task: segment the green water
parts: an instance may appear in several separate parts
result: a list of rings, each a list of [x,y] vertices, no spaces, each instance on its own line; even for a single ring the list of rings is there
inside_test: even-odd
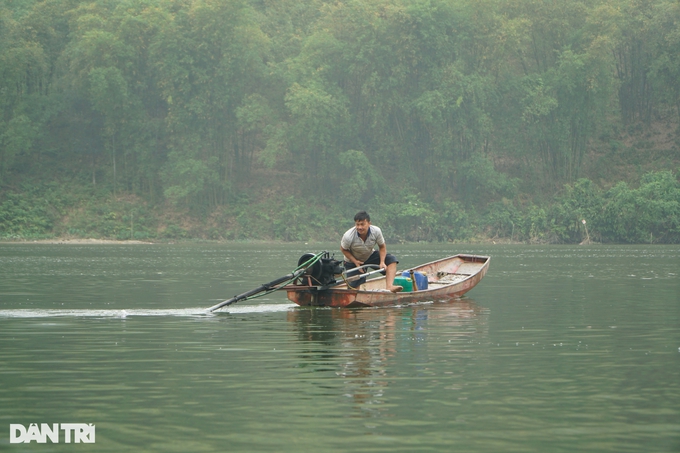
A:
[[[205,314],[204,308],[292,271],[302,253],[336,248],[336,244],[260,244],[90,245],[0,244],[0,450],[11,452],[452,452],[680,452],[680,246],[456,246],[447,244],[391,245],[403,268],[460,252],[491,255],[491,268],[481,283],[459,302],[421,304],[391,309],[336,310],[299,308],[289,303],[283,293],[243,302],[215,315]],[[31,444],[9,444],[10,424],[92,423],[97,427],[95,444]]]

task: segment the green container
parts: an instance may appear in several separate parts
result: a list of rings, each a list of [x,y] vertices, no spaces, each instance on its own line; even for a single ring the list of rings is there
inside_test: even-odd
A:
[[[402,286],[403,288],[403,292],[411,292],[413,291],[413,287],[411,278],[407,277],[400,276],[396,276],[394,279],[394,285]]]

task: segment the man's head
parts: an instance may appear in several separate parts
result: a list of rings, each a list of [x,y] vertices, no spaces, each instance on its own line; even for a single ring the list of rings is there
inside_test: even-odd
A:
[[[369,214],[365,211],[359,211],[354,217],[354,221],[356,222],[362,220],[364,220],[370,222],[370,218]]]
[[[369,214],[365,211],[360,211],[354,216],[355,226],[357,231],[360,236],[364,236],[368,230],[370,226],[370,218]]]

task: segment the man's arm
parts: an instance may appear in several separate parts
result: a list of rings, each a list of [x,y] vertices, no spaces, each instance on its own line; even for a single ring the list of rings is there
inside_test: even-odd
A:
[[[387,254],[386,247],[385,243],[383,242],[379,247],[380,267],[381,269],[386,268],[385,262],[386,254]]]
[[[341,247],[341,251],[345,257],[347,261],[354,263],[356,266],[360,266],[364,263],[360,261],[359,261],[354,257],[350,251],[345,249]]]

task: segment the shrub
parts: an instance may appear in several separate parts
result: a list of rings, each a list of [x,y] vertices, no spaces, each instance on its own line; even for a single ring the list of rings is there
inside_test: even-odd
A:
[[[452,201],[448,201],[443,204],[442,210],[437,222],[437,226],[435,232],[434,240],[443,241],[464,241],[469,239],[475,234],[476,226],[468,212],[458,203]]]
[[[614,242],[635,243],[655,242],[674,243],[680,242],[680,184],[670,171],[649,173],[643,176],[640,187],[636,189],[630,189],[626,183],[621,182],[608,191],[605,196],[606,202],[603,213],[602,226],[603,235]]]
[[[189,237],[187,231],[180,227],[174,224],[169,224],[161,233],[161,237],[169,239],[180,239]]]
[[[6,199],[0,205],[0,237],[9,238],[35,238],[48,236],[51,232],[54,225],[54,217],[44,200],[36,200],[22,194],[10,193],[5,196]]]
[[[483,228],[489,237],[509,237],[511,240],[515,238],[516,230],[516,225],[521,224],[521,214],[513,204],[505,198],[503,201],[495,202],[489,204],[482,218]]]
[[[586,220],[591,228],[591,233],[596,235],[602,225],[602,212],[604,201],[601,190],[591,181],[587,179],[580,179],[572,185],[565,185],[564,192],[556,197],[548,211],[548,223],[549,233],[553,235],[557,242],[578,243],[585,239],[582,220]]]

